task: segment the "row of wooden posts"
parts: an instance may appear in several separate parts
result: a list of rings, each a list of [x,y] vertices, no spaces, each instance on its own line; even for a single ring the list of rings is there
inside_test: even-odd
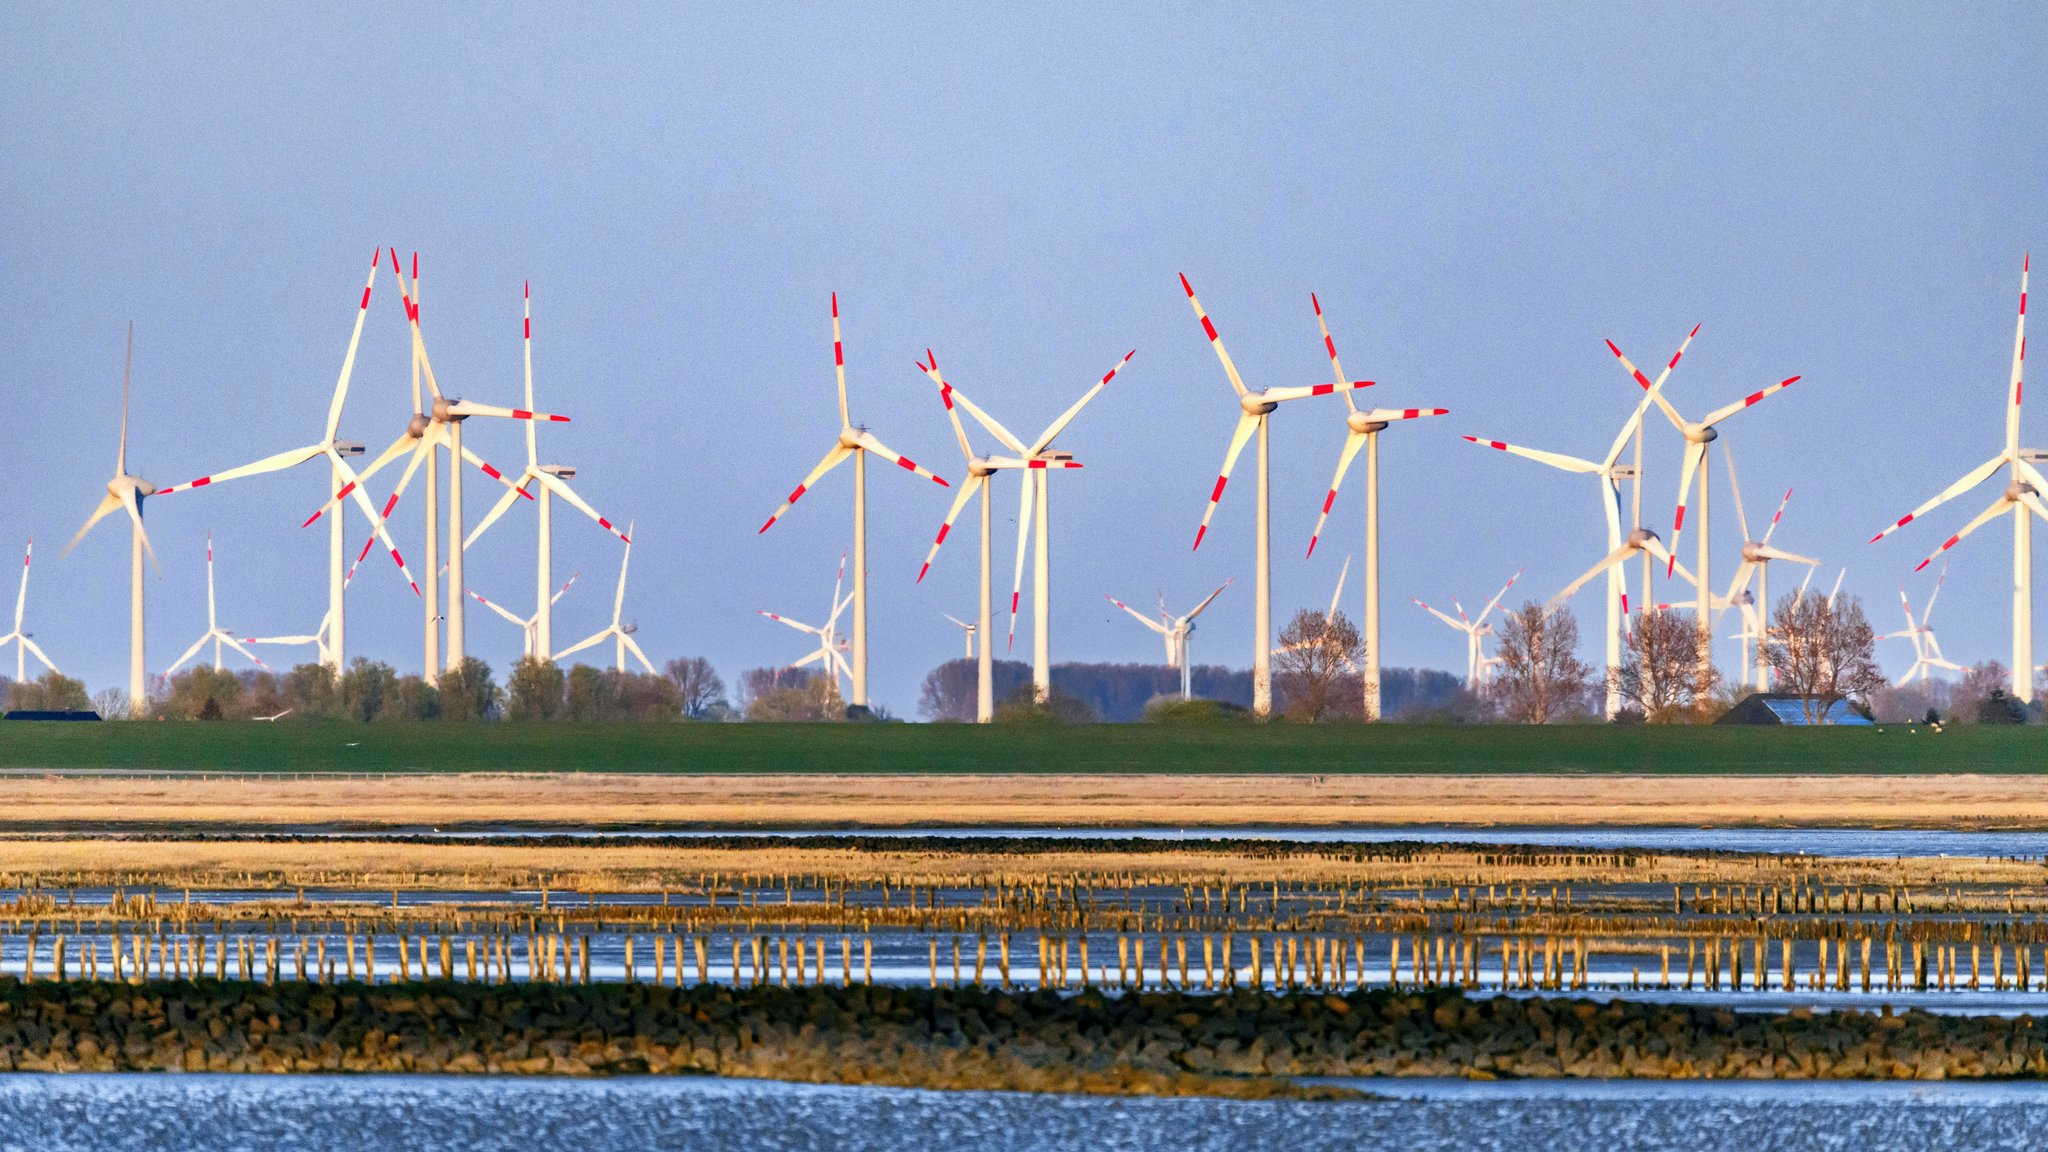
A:
[[[1644,957],[1645,947],[1634,943],[1608,949],[1584,936],[1396,936],[1372,949],[1361,935],[1222,935],[1155,937],[1115,936],[1114,970],[1106,953],[1091,957],[1089,936],[1037,935],[1034,981],[1041,988],[1343,990],[1383,983],[1397,987],[1457,986],[1509,990],[1587,989],[1594,955],[1602,951]],[[255,935],[83,937],[68,951],[66,937],[23,936],[23,980],[188,978],[400,981],[440,979],[590,983],[591,936],[554,932],[521,936],[369,935],[280,937]],[[1641,965],[1630,968],[1630,988],[1730,991],[1982,989],[2048,992],[2048,967],[2030,945],[1968,945],[1932,944],[1893,937],[1882,941],[1821,939],[1810,956],[1792,940],[1755,936],[1686,941],[1682,982],[1674,981],[1674,945],[1657,945],[1657,976],[1646,983]],[[730,936],[728,983],[854,984],[856,938],[841,934],[834,950],[824,935]],[[623,940],[623,978],[657,983],[712,982],[713,940],[705,935],[629,935]],[[951,937],[945,955],[938,937],[927,940],[928,982],[1014,987],[1011,934]],[[873,983],[874,938],[859,936],[859,983]],[[10,963],[8,942],[0,938],[0,964]],[[1487,980],[1497,960],[1498,981]]]

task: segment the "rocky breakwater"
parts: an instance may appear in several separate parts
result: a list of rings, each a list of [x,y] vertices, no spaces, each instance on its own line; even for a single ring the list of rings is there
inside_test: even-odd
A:
[[[589,986],[439,982],[371,986],[204,981],[30,983],[0,979],[0,1070],[73,1071],[402,1072],[533,1074],[702,1074],[904,1086],[1150,1094],[1314,1095],[1294,1078],[1383,1076],[1934,1079],[1968,1077],[2048,1077],[2048,1053],[2031,1019],[1849,1012],[1772,1014],[1669,1005],[1376,991],[1343,996],[1004,993],[972,989]]]

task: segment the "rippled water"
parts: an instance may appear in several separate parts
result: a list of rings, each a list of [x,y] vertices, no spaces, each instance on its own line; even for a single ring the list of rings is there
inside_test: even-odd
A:
[[[1327,1103],[1120,1099],[810,1086],[715,1080],[558,1080],[398,1077],[0,1076],[0,1150],[346,1149],[355,1152],[385,1148],[605,1152],[640,1149],[803,1150],[858,1152],[923,1146],[1005,1150],[1223,1150],[1392,1148],[1408,1152],[1623,1148],[1761,1152],[1777,1149],[2036,1149],[2048,1144],[2048,1086],[1730,1083],[1534,1082],[1487,1084],[1423,1081],[1361,1083],[1391,1100]]]

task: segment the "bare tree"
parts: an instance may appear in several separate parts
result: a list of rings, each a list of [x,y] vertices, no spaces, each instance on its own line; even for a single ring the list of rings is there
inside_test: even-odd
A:
[[[1671,611],[1643,611],[1634,618],[1621,666],[1616,673],[1621,697],[1640,711],[1648,722],[1665,723],[1695,718],[1712,698],[1720,677],[1709,662],[1703,660],[1698,641],[1698,628],[1692,617]]]
[[[1594,681],[1593,669],[1575,655],[1579,637],[1575,615],[1565,606],[1552,611],[1531,600],[1504,618],[1495,652],[1501,668],[1487,690],[1505,717],[1514,723],[1545,724],[1585,710]]]
[[[1287,698],[1287,715],[1312,722],[1336,718],[1347,713],[1339,701],[1348,698],[1344,686],[1365,654],[1365,644],[1356,626],[1340,611],[1326,621],[1323,613],[1306,609],[1297,612],[1281,634],[1281,645],[1273,662],[1282,693]]]
[[[709,661],[701,657],[670,659],[664,667],[665,675],[674,686],[680,698],[680,711],[683,716],[690,719],[702,719],[712,712],[714,706],[724,701],[726,686]]]
[[[1863,700],[1890,684],[1876,664],[1874,648],[1875,635],[1858,598],[1852,595],[1825,597],[1794,592],[1783,597],[1774,608],[1765,648],[1765,657],[1781,690],[1801,697],[1808,724],[1821,723],[1834,703],[1847,699]]]

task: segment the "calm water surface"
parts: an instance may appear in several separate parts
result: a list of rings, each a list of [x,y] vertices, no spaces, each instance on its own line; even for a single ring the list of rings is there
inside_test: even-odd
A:
[[[809,1150],[828,1152],[953,1147],[1024,1152],[1073,1149],[1156,1152],[1164,1149],[1289,1150],[1393,1148],[1403,1152],[1612,1149],[1767,1152],[1782,1149],[2036,1149],[2048,1145],[2048,1086],[1565,1082],[1482,1084],[1434,1081],[1363,1082],[1393,1099],[1353,1103],[1116,1099],[789,1085],[766,1082],[675,1079],[565,1080],[398,1077],[71,1076],[0,1076],[0,1150],[383,1149],[387,1148],[603,1152],[644,1149]]]

